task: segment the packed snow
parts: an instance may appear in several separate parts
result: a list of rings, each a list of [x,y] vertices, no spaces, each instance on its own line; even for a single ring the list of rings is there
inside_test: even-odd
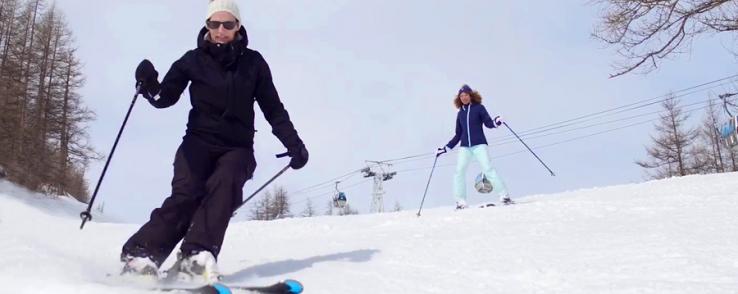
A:
[[[219,261],[226,283],[255,285],[268,284],[284,278],[297,279],[305,285],[305,293],[691,293],[738,293],[738,172],[714,175],[703,175],[518,198],[516,205],[454,211],[451,206],[424,210],[421,217],[416,217],[416,210],[379,214],[285,219],[267,222],[257,221],[231,223]],[[121,266],[118,260],[121,245],[141,225],[123,223],[115,218],[93,213],[95,218],[81,231],[79,213],[87,206],[65,198],[51,198],[31,193],[0,179],[0,293],[156,293],[133,285],[118,276]],[[164,268],[173,263],[170,257]]]

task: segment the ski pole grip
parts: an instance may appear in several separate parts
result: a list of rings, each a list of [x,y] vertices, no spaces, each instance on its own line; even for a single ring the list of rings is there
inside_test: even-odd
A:
[[[283,152],[285,153],[278,154],[277,153],[276,158],[281,158],[289,156],[289,152]]]

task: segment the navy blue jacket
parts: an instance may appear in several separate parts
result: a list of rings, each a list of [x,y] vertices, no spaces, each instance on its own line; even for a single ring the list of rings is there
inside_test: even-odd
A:
[[[460,141],[462,147],[470,147],[481,144],[487,144],[487,141],[483,131],[482,125],[492,128],[496,127],[492,119],[488,113],[485,107],[481,104],[470,103],[469,105],[463,105],[459,110],[457,115],[455,136],[450,140],[446,146],[450,149],[454,148]]]

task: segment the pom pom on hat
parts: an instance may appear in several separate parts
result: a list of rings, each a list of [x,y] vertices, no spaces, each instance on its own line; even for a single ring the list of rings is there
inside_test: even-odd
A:
[[[459,90],[457,95],[464,93],[470,94],[474,91],[466,84],[464,84]]]
[[[207,15],[206,20],[210,19],[215,13],[220,12],[228,12],[234,16],[241,23],[241,18],[239,9],[237,5],[234,0],[210,0],[208,7]]]

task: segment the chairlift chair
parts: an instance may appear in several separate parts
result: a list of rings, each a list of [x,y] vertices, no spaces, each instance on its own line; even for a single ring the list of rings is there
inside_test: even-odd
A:
[[[728,106],[738,107],[737,105],[728,101],[727,98],[738,94],[738,93],[727,93],[718,96],[723,101],[724,111],[728,114],[729,118],[727,121],[717,128],[717,130],[721,140],[730,148],[738,148],[738,116],[734,116],[730,111]]]
[[[341,182],[336,182],[336,187],[335,185],[336,192],[334,195],[333,199],[333,203],[334,207],[339,208],[345,208],[347,202],[347,198],[345,193],[338,190],[338,184]]]

